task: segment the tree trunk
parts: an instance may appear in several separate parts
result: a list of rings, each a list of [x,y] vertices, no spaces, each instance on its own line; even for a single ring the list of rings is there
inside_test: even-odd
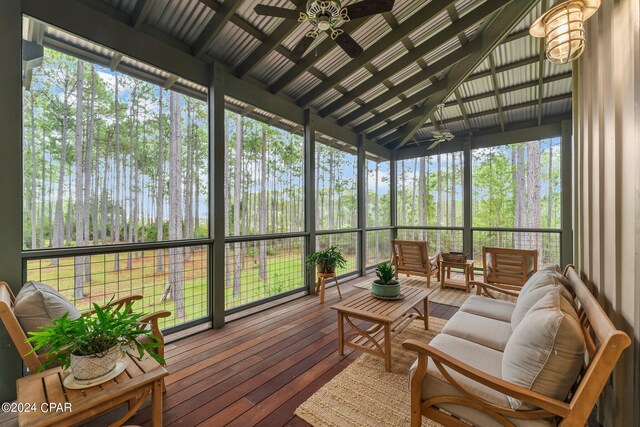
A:
[[[116,178],[115,183],[115,213],[114,224],[112,232],[115,244],[120,244],[121,218],[120,192],[121,180],[120,159],[121,155],[120,128],[119,107],[119,80],[117,72],[115,75],[115,93],[114,97],[115,109],[115,138],[116,144],[114,160]],[[114,253],[114,271],[120,271],[119,253]]]
[[[260,194],[259,235],[265,235],[267,230],[267,178],[267,152],[266,147],[267,141],[265,125],[262,125],[261,157]],[[265,295],[268,291],[267,264],[267,258],[266,241],[261,239],[260,244],[259,276],[264,282]]]
[[[182,240],[182,197],[181,193],[182,187],[182,155],[180,97],[175,91],[170,93],[170,130],[169,153],[169,240]],[[169,248],[169,280],[162,299],[167,300],[170,291],[175,303],[176,313],[177,318],[183,318],[185,314],[183,293],[184,269],[183,248]]]
[[[84,233],[85,229],[84,222],[86,213],[83,186],[83,170],[84,166],[83,157],[83,101],[84,79],[84,66],[82,61],[78,59],[77,66],[76,103],[76,112],[75,119],[76,123],[75,142],[75,200],[76,204],[75,217],[76,246],[80,247],[85,245],[85,240]],[[75,257],[74,268],[74,298],[79,299],[84,298],[83,284],[85,257],[83,256]]]
[[[526,225],[526,212],[527,208],[526,193],[526,175],[525,152],[525,148],[524,144],[518,144],[516,150],[516,173],[515,212],[516,216],[515,221],[515,228],[524,228]],[[516,239],[516,248],[522,248],[524,242],[521,235],[520,238]]]
[[[239,113],[236,117],[236,134],[234,180],[234,234],[237,236],[241,234],[241,209],[242,183],[241,178],[243,173],[242,168],[243,134],[243,122],[242,117]],[[234,245],[234,266],[233,297],[236,299],[240,297],[241,289],[242,261],[242,244],[237,241]]]
[[[164,170],[165,164],[164,143],[163,98],[163,89],[159,87],[158,114],[158,147],[157,170],[156,218],[157,241],[164,241],[163,233],[164,215],[164,195],[165,183]],[[156,252],[157,256],[156,265],[157,272],[164,272],[164,250],[159,248]]]
[[[531,141],[527,143],[528,159],[528,202],[527,211],[529,214],[528,227],[537,229],[541,228],[541,184],[540,180],[541,176],[540,164],[541,160],[541,147],[539,141]],[[530,244],[532,249],[537,249],[540,255],[542,248],[540,233],[532,233],[532,238]]]
[[[52,247],[59,248],[63,246],[64,242],[64,219],[63,204],[65,180],[67,149],[69,106],[70,89],[65,85],[63,92],[63,102],[64,102],[61,121],[61,137],[60,146],[61,152],[60,156],[58,182],[57,186],[54,218],[53,231]],[[58,265],[58,258],[51,258],[51,265]]]

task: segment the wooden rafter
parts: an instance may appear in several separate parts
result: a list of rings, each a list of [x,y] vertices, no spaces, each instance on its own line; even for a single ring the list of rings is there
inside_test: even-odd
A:
[[[216,38],[235,13],[238,8],[243,2],[239,0],[226,0],[221,5],[195,42],[192,49],[194,56],[199,57],[206,53],[212,45]]]
[[[123,54],[119,53],[120,52],[115,52],[111,59],[110,64],[110,70],[112,71],[116,71],[119,65],[123,58]]]
[[[296,21],[292,20],[285,20],[274,30],[268,38],[259,45],[254,50],[235,70],[235,76],[242,77],[248,73],[268,55],[272,51],[283,42],[283,40],[300,24]],[[306,2],[303,0],[290,0],[297,10]]]
[[[269,87],[270,92],[274,93],[278,93],[305,71],[311,71],[314,64],[338,46],[330,37],[326,37],[318,46],[301,59],[288,70]],[[369,21],[373,17],[368,17],[362,19],[346,22],[341,28],[348,33],[352,33]],[[290,55],[283,55],[288,58]]]
[[[540,84],[538,79],[501,88],[500,93],[504,94],[516,91],[530,88],[538,86]],[[489,91],[460,99],[463,104],[492,97],[495,96],[493,91]],[[543,82],[543,85],[549,83],[566,79],[572,78],[572,72],[567,72],[562,74],[546,77]],[[449,107],[458,103],[455,101],[452,101],[445,103],[445,107]]]
[[[395,104],[379,114],[388,118],[396,115],[412,107],[417,103],[426,98],[446,89],[446,80],[441,80],[432,85],[425,88],[406,98],[405,100]],[[382,117],[375,116],[358,125],[353,129],[357,133],[362,133],[383,121]]]
[[[298,105],[305,107],[313,100],[332,88],[345,78],[349,76],[382,53],[396,44],[404,37],[409,35],[443,10],[454,2],[451,0],[434,0],[428,4],[426,10],[415,13],[400,25],[369,47],[357,58],[350,61],[341,68],[337,70],[326,79],[298,100]],[[411,62],[415,61],[420,55],[414,58]]]
[[[488,55],[491,73],[491,78],[494,91],[497,108],[500,123],[503,133],[505,129],[505,119],[502,106],[502,102],[499,85],[497,77],[495,62],[493,52]]]
[[[457,87],[454,91],[454,95],[456,100],[456,102],[460,110],[462,115],[465,128],[469,133],[470,135],[472,134],[471,127],[471,126],[466,108],[463,101],[458,88]]]
[[[347,124],[367,113],[379,106],[423,83],[471,54],[478,44],[476,43],[468,43],[468,44],[454,51],[407,79],[390,89],[385,91],[362,106],[340,118],[337,122],[341,125]],[[320,115],[324,117],[341,106],[346,105],[342,99],[351,97],[350,93],[331,104],[326,108],[320,111]]]
[[[131,24],[134,28],[139,29],[144,22],[156,0],[137,0],[135,6],[131,15]]]
[[[442,95],[430,97],[420,106],[424,114],[420,117],[403,126],[399,134],[397,143],[394,148],[402,147],[410,141],[415,133],[421,128],[428,118],[442,101],[450,96],[453,92],[477,67],[487,56],[496,47],[536,4],[537,0],[514,0],[500,10],[482,32],[482,48],[454,66],[447,76],[448,86]]]

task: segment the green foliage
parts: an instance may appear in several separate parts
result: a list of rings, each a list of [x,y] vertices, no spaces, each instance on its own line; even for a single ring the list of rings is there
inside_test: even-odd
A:
[[[377,266],[376,271],[376,275],[380,284],[387,285],[394,284],[395,268],[391,262],[387,261],[382,263]]]
[[[53,320],[54,324],[37,332],[30,332],[27,341],[31,342],[34,347],[33,352],[43,348],[47,349],[45,362],[41,369],[53,363],[58,363],[66,369],[70,366],[70,355],[86,356],[95,355],[99,357],[104,356],[113,346],[135,346],[138,352],[138,358],[142,358],[145,352],[159,362],[164,364],[164,360],[152,350],[159,346],[156,336],[149,333],[147,325],[139,319],[145,314],[132,312],[132,302],[122,307],[107,306],[103,309],[99,305],[94,303],[95,313],[82,316],[74,320],[68,319],[68,312],[60,318]],[[137,339],[144,336],[152,338],[152,342],[141,342]]]
[[[308,256],[306,260],[307,267],[312,268],[317,265],[325,271],[335,271],[336,268],[345,268],[347,261],[337,246],[332,246],[325,250],[318,251]]]

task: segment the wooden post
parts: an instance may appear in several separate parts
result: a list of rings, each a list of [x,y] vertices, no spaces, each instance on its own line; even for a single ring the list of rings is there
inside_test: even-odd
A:
[[[210,163],[209,184],[211,195],[209,199],[209,230],[214,239],[209,259],[209,272],[211,293],[212,297],[210,302],[214,328],[221,328],[225,323],[225,231],[224,204],[226,203],[224,195],[225,177],[225,106],[224,99],[225,77],[224,69],[218,62],[214,62],[211,71],[212,75],[209,87],[209,159]]]
[[[464,144],[463,155],[464,162],[463,167],[463,252],[473,259],[473,244],[472,221],[472,191],[471,187],[472,175],[472,165],[471,142],[466,140]]]
[[[316,239],[315,178],[316,174],[315,155],[315,121],[315,115],[307,108],[304,112],[304,142],[305,186],[305,214],[306,230],[308,235],[305,247],[305,257],[316,251]],[[313,287],[316,282],[316,275],[315,268],[310,268],[306,277],[306,281],[309,294],[313,293]]]
[[[561,223],[562,230],[560,246],[561,250],[560,257],[560,262],[563,267],[573,263],[573,200],[572,161],[572,124],[571,120],[564,120],[561,125]]]
[[[0,247],[0,260],[2,279],[8,282],[15,294],[19,291],[22,281],[22,261],[21,257],[22,243],[22,80],[21,72],[22,68],[21,54],[22,38],[22,13],[20,0],[0,0],[0,32],[2,43],[0,50],[0,77],[0,100],[0,129],[0,179],[3,189],[3,207],[0,211],[0,233],[2,240]],[[4,328],[0,328],[0,360],[2,360],[2,368],[0,374],[0,401],[5,402],[16,398],[16,379],[21,377],[22,371],[21,359],[8,334]]]
[[[360,229],[359,248],[359,267],[360,275],[362,276],[366,275],[366,257],[367,239],[366,228],[367,208],[366,204],[367,178],[366,152],[363,135],[359,135],[358,138],[357,165],[357,201],[358,223],[358,228]]]

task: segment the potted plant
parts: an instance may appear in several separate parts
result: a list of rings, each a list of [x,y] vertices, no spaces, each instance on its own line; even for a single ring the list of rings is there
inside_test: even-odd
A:
[[[340,250],[336,246],[332,246],[327,249],[315,252],[307,257],[306,261],[308,269],[317,266],[319,273],[326,274],[336,273],[336,268],[344,268],[348,262],[343,256]]]
[[[400,286],[398,281],[394,279],[395,273],[395,268],[392,263],[387,261],[379,264],[376,270],[377,279],[372,282],[372,295],[385,298],[394,298],[400,296]]]
[[[152,350],[159,345],[145,323],[138,320],[145,314],[132,312],[132,302],[122,307],[109,306],[102,308],[94,303],[95,312],[81,316],[74,320],[69,319],[67,313],[58,319],[53,319],[53,325],[36,332],[30,332],[27,340],[33,344],[33,352],[43,348],[47,350],[42,369],[57,362],[65,369],[70,368],[77,380],[90,380],[106,375],[114,369],[118,360],[122,359],[125,350],[135,350],[134,357],[141,359],[145,352],[164,365],[164,360]],[[138,339],[144,336],[151,338],[145,342]]]

